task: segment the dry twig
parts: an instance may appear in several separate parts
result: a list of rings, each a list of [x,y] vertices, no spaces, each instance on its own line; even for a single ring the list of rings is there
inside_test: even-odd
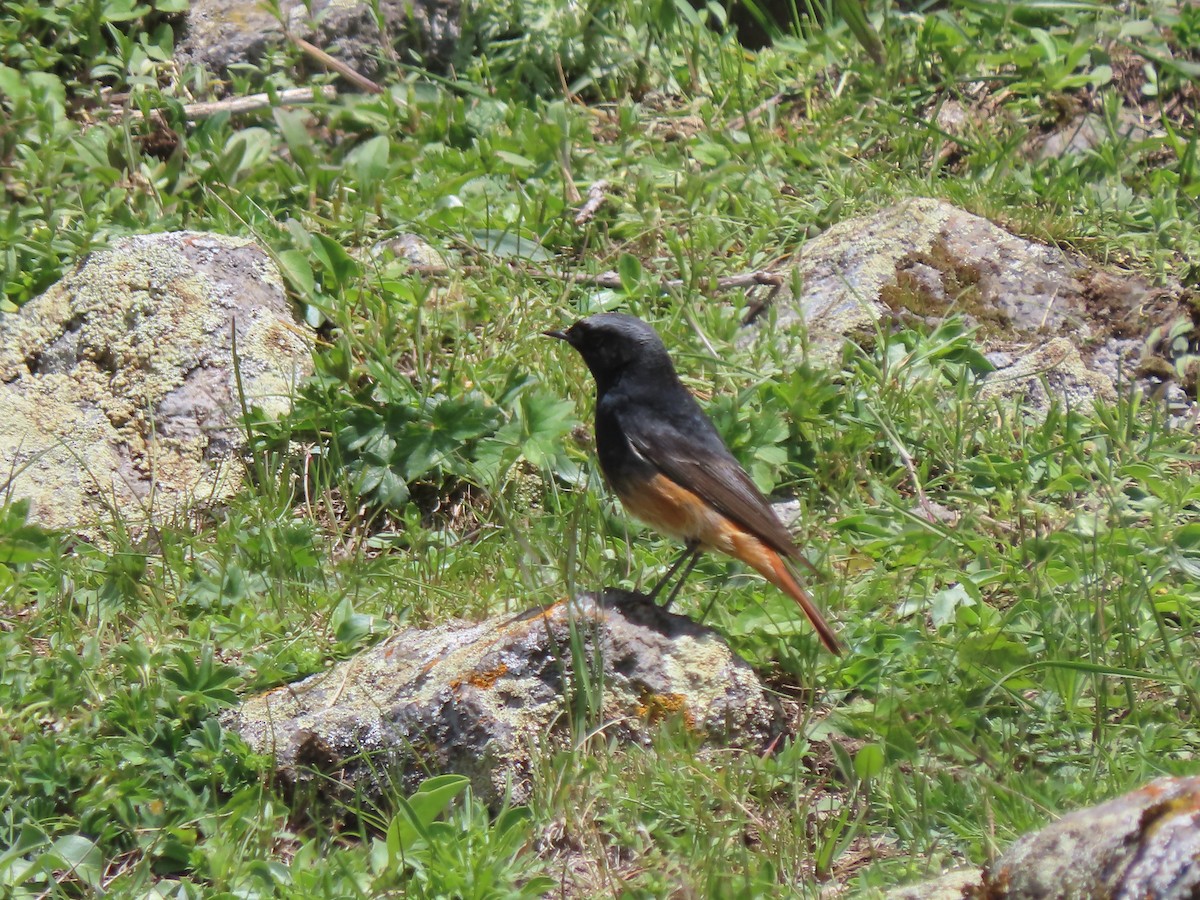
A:
[[[328,85],[315,89],[310,87],[289,89],[270,94],[265,93],[183,105],[183,111],[187,121],[199,121],[227,111],[232,116],[248,114],[277,106],[299,105],[312,102],[317,98],[330,101],[336,98],[337,92],[335,86]],[[145,118],[140,110],[128,109],[117,109],[112,112],[113,117],[127,116],[132,122]],[[163,109],[151,110],[151,115],[162,115]]]
[[[345,63],[333,57],[322,49],[303,39],[289,33],[288,37],[296,46],[330,70],[336,72],[359,88],[367,92],[375,94],[383,93],[383,88],[378,84],[367,78]]]
[[[588,190],[587,200],[578,211],[574,220],[575,226],[582,226],[592,221],[598,209],[606,199],[606,193],[610,183],[603,179],[594,183]]]

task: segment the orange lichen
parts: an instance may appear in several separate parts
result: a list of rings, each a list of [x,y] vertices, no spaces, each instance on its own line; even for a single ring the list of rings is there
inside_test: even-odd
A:
[[[485,690],[492,688],[495,684],[497,680],[504,676],[508,671],[508,666],[502,662],[497,665],[489,669],[471,673],[467,678],[468,683],[477,688]]]
[[[642,695],[641,701],[636,708],[639,715],[648,722],[653,724],[671,716],[679,716],[687,727],[691,728],[695,726],[694,720],[687,706],[687,699],[685,695],[676,693],[660,694],[647,692]]]

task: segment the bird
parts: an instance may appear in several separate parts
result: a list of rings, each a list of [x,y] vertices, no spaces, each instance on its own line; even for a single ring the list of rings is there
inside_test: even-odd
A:
[[[798,603],[825,647],[836,655],[842,652],[841,642],[791,568],[792,563],[808,564],[791,535],[740,463],[735,459],[706,413],[680,380],[665,345],[653,327],[635,316],[607,311],[580,319],[565,330],[545,330],[544,335],[567,342],[581,355],[596,382],[595,441],[599,465],[606,482],[630,514],[684,544],[685,549],[648,597],[653,600],[686,559],[687,566],[663,607],[669,607],[704,550],[716,550],[744,562]]]

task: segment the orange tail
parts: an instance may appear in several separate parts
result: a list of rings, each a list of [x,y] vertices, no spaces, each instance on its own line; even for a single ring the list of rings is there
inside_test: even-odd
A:
[[[766,579],[793,598],[810,621],[824,646],[835,655],[841,655],[843,648],[841,643],[809,595],[799,583],[779,554],[767,547],[760,545],[762,551],[756,555],[759,559],[745,559]]]

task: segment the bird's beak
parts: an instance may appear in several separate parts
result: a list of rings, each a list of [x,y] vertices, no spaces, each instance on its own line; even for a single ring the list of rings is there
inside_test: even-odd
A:
[[[543,332],[543,335],[569,342],[569,339],[567,335],[564,331],[556,330],[548,330]]]

